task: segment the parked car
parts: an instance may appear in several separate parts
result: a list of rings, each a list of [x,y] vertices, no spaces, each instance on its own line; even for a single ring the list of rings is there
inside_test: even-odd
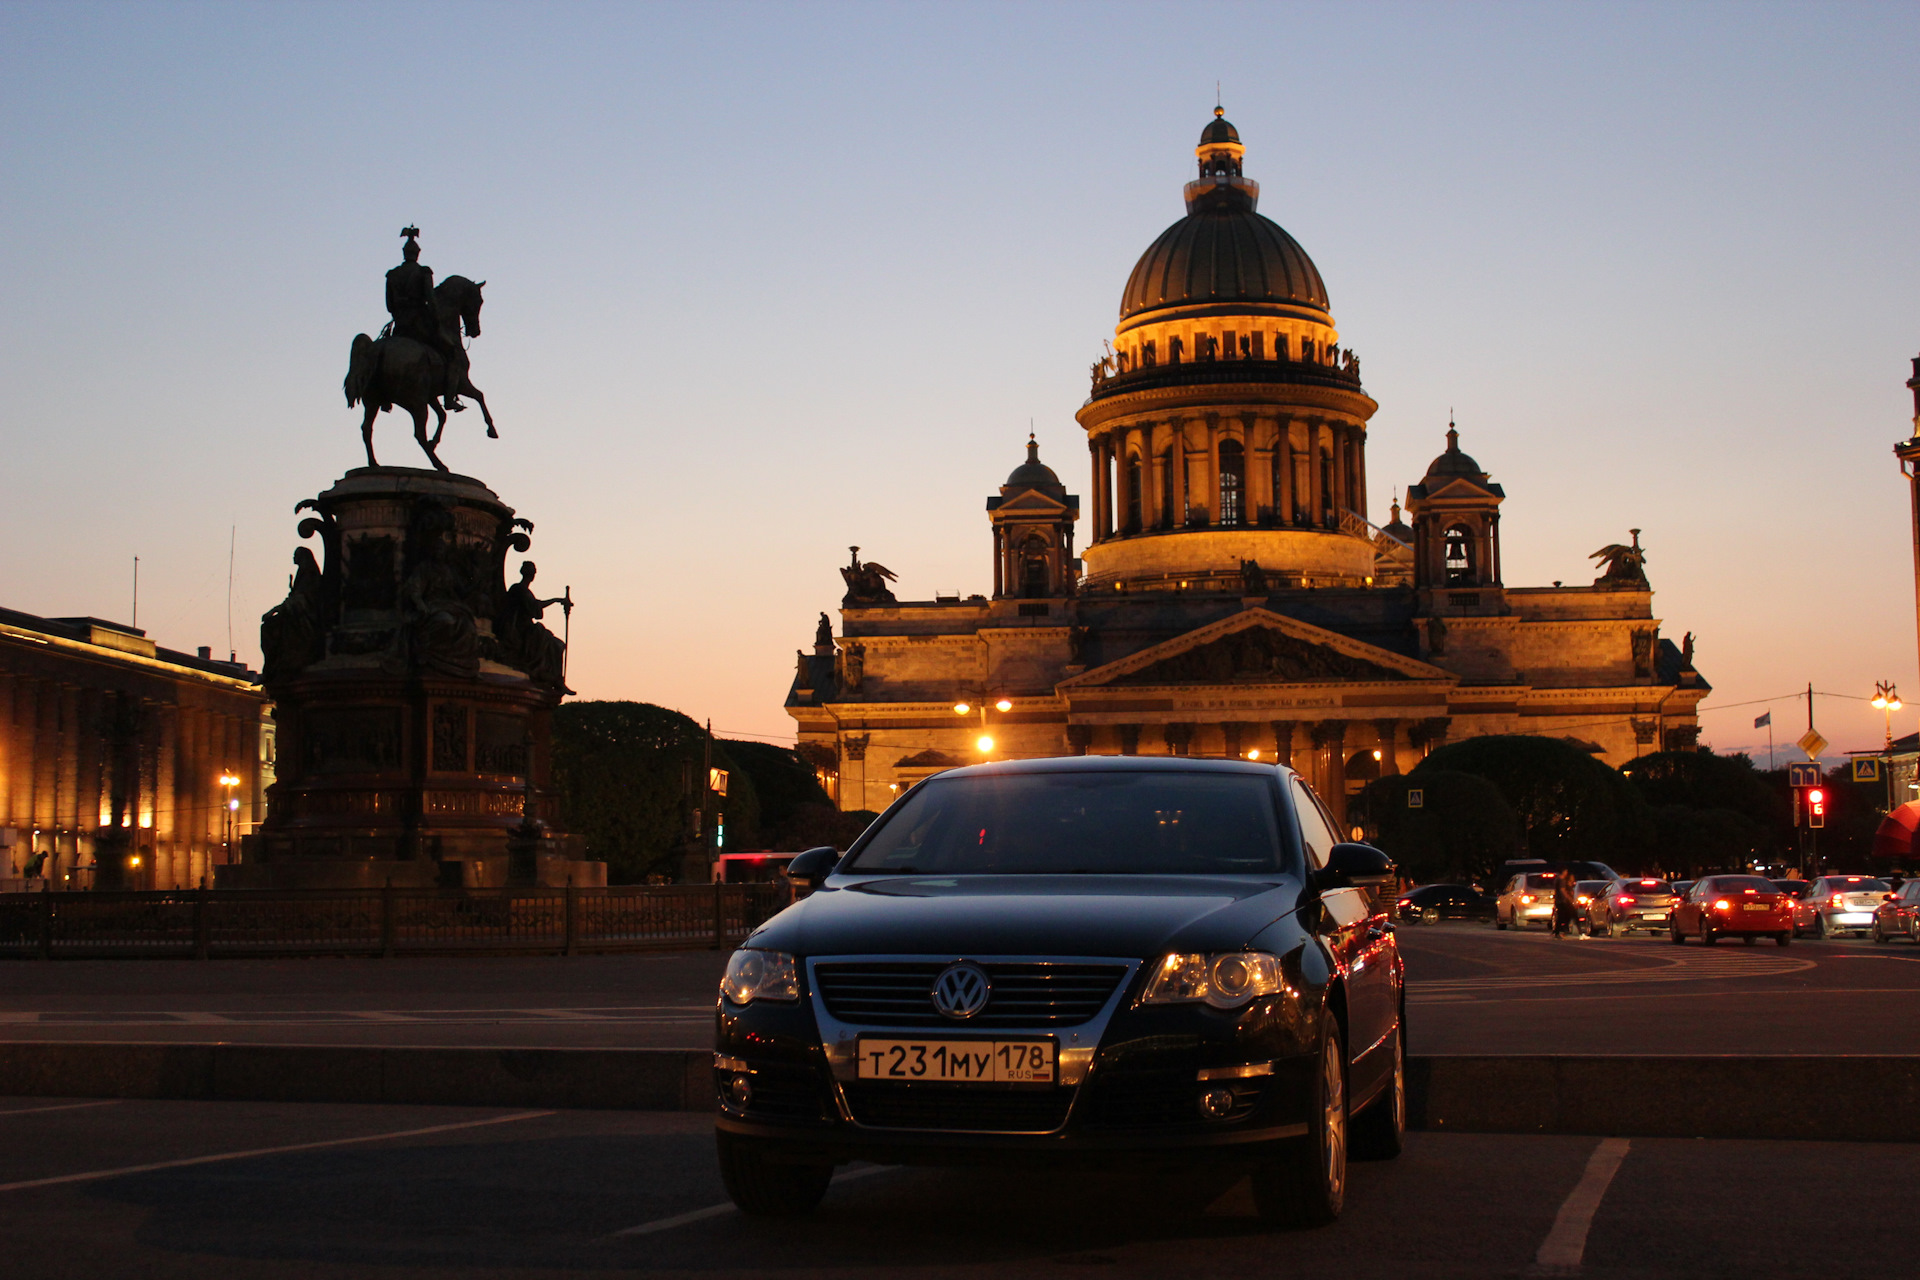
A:
[[[1619,878],[1607,883],[1590,909],[1594,931],[1604,936],[1617,931],[1625,935],[1641,928],[1652,933],[1665,930],[1675,898],[1672,884],[1655,878]]]
[[[1444,919],[1489,920],[1493,917],[1494,897],[1469,885],[1453,884],[1435,884],[1413,888],[1400,895],[1395,904],[1395,914],[1400,920],[1432,924]]]
[[[1798,933],[1810,933],[1821,938],[1842,937],[1855,932],[1865,934],[1871,931],[1874,913],[1890,889],[1884,880],[1862,875],[1828,875],[1815,880],[1795,903],[1795,928]]]
[[[1875,910],[1871,931],[1873,939],[1877,942],[1885,942],[1902,935],[1914,943],[1920,943],[1920,879],[1906,881],[1897,892],[1889,893]]]
[[[731,956],[720,984],[714,1059],[718,1161],[729,1196],[749,1215],[803,1214],[818,1206],[837,1164],[858,1160],[897,1164],[1080,1162],[1091,1167],[1247,1169],[1257,1209],[1271,1222],[1320,1225],[1341,1213],[1349,1155],[1389,1158],[1400,1150],[1406,1115],[1403,964],[1386,913],[1373,913],[1366,888],[1391,882],[1392,862],[1381,850],[1345,841],[1305,782],[1286,767],[1182,758],[1068,757],[954,768],[901,795],[845,852],[815,848],[794,858],[788,875],[815,891],[755,930]]]
[[[1772,937],[1781,948],[1789,945],[1794,935],[1792,901],[1770,881],[1753,875],[1724,875],[1704,877],[1693,883],[1686,896],[1675,904],[1669,919],[1670,941],[1679,946],[1689,937],[1697,937],[1704,945],[1713,945],[1724,936],[1739,936],[1748,945],[1753,945],[1761,936]]]
[[[1496,899],[1494,921],[1497,929],[1524,928],[1535,923],[1550,927],[1558,873],[1523,873],[1511,877]]]

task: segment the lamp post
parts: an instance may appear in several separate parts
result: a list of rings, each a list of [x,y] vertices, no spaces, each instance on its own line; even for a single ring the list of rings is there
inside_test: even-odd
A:
[[[1875,694],[1871,702],[1872,706],[1883,711],[1885,734],[1883,750],[1882,771],[1887,793],[1886,811],[1890,813],[1894,806],[1891,767],[1892,759],[1891,715],[1903,706],[1893,683],[1889,681],[1876,682]]]
[[[222,827],[225,862],[230,866],[233,862],[233,845],[236,832],[239,802],[233,791],[242,780],[230,771],[223,771],[219,778],[219,785],[224,789],[225,797],[222,804]]]
[[[983,697],[977,706],[980,718],[980,733],[975,742],[976,749],[982,756],[991,754],[995,746],[994,740],[988,731],[988,703]],[[958,716],[966,716],[976,709],[976,704],[964,699],[954,704],[953,711]],[[1013,705],[1009,698],[1000,697],[993,700],[992,707],[1003,714],[1010,711]]]

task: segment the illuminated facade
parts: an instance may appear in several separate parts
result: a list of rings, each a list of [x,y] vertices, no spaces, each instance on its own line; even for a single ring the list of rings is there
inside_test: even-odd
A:
[[[177,888],[213,882],[213,868],[238,858],[239,840],[259,820],[264,786],[272,780],[273,736],[266,698],[245,666],[162,649],[137,629],[89,618],[46,619],[0,609],[0,846],[0,883],[9,888]]]
[[[875,808],[938,769],[981,760],[1077,753],[1235,756],[1279,760],[1303,771],[1337,808],[1371,777],[1403,771],[1445,740],[1499,732],[1568,738],[1611,764],[1697,739],[1696,705],[1708,692],[1685,647],[1661,638],[1638,543],[1607,548],[1603,575],[1589,586],[1509,588],[1501,574],[1501,489],[1446,429],[1446,447],[1381,527],[1369,519],[1366,434],[1377,405],[1362,388],[1359,359],[1341,344],[1321,275],[1297,241],[1257,212],[1259,186],[1245,176],[1238,132],[1216,111],[1197,148],[1198,176],[1183,191],[1187,211],[1141,256],[1124,288],[1119,321],[1078,417],[1091,451],[1090,528],[1082,560],[1070,550],[1081,507],[1029,443],[1028,457],[989,502],[994,594],[902,603],[854,557],[838,638],[823,634],[799,660],[787,701],[804,753],[834,775],[843,809]]]

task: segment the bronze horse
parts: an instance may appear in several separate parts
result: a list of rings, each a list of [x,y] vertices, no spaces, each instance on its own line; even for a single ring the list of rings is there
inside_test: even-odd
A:
[[[448,356],[416,339],[385,333],[378,342],[363,333],[354,337],[344,391],[350,408],[365,404],[362,432],[369,466],[377,466],[372,443],[373,423],[378,413],[400,406],[413,418],[415,437],[436,470],[448,471],[435,452],[448,418],[441,398],[449,393],[469,396],[480,406],[489,438],[499,438],[483,395],[469,380],[469,366],[461,339],[479,337],[483,281],[477,282],[452,274],[434,288],[435,311],[443,341],[456,355],[450,370]],[[426,431],[426,416],[431,409],[438,421],[430,439]]]

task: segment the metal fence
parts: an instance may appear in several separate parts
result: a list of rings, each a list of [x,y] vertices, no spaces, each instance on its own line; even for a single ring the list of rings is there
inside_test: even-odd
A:
[[[193,956],[575,953],[728,947],[793,900],[785,883],[477,890],[393,889],[289,891],[256,890],[104,891],[0,894],[0,957],[75,958]]]

